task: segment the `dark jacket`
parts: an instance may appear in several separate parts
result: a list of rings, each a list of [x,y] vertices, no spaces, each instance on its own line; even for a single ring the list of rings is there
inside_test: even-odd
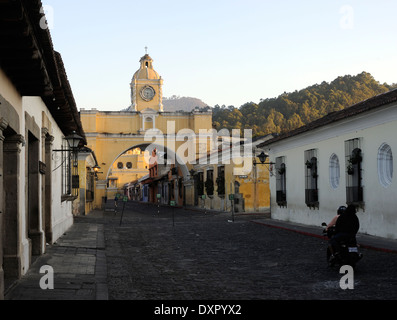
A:
[[[348,207],[344,213],[338,217],[335,227],[336,229],[336,233],[347,233],[352,235],[356,235],[360,227],[359,219],[358,218],[356,214],[356,210],[354,206],[348,206]]]

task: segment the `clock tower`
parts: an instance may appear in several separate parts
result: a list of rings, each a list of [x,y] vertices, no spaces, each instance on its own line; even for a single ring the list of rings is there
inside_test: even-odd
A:
[[[131,111],[140,112],[146,109],[150,109],[159,112],[163,112],[162,95],[162,91],[163,79],[159,75],[153,68],[153,59],[146,53],[140,60],[140,68],[134,75],[131,84],[131,96],[132,104],[130,108]]]

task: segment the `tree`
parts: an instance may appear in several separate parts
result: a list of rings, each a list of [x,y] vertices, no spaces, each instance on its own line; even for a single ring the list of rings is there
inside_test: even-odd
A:
[[[244,104],[239,108],[222,106],[216,105],[213,109],[213,120],[218,130],[225,128],[229,130],[236,129],[252,129],[254,137],[264,135],[270,133],[281,133],[294,129],[318,119],[332,112],[341,110],[354,104],[377,95],[397,88],[397,84],[388,85],[387,83],[381,84],[374,79],[372,75],[366,72],[354,76],[348,75],[339,77],[329,83],[324,81],[320,84],[316,84],[308,87],[301,90],[290,93],[285,92],[276,98],[261,99],[259,104],[248,102]]]

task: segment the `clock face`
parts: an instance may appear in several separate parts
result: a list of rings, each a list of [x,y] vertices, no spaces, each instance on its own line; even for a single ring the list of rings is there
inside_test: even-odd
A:
[[[142,99],[146,101],[150,101],[154,98],[155,94],[156,94],[154,89],[150,86],[145,86],[141,91],[141,95]]]

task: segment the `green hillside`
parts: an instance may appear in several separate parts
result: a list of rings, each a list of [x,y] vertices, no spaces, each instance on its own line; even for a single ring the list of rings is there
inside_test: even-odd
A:
[[[326,115],[331,112],[337,111],[374,96],[391,90],[397,88],[397,84],[381,84],[373,78],[371,74],[364,72],[355,76],[348,75],[340,77],[329,83],[325,82],[308,87],[302,90],[289,93],[282,94],[276,98],[262,100],[258,104],[251,102],[245,104],[238,108],[231,106],[227,107],[218,105],[213,108],[213,119],[215,127],[219,130],[223,128],[232,129],[253,129],[253,136],[263,136],[270,133],[282,133],[299,127]]]

